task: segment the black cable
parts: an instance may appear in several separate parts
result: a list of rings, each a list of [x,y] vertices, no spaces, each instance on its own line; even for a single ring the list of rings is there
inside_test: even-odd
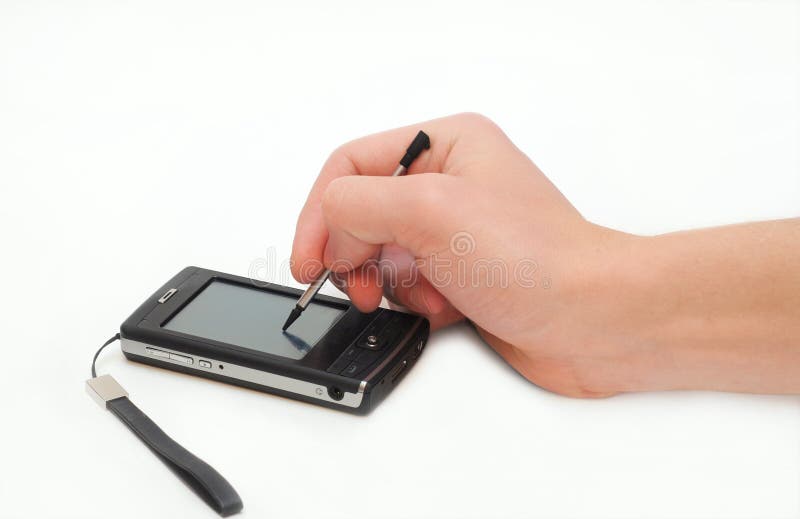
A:
[[[97,375],[96,374],[96,361],[99,355],[105,347],[114,342],[120,339],[120,333],[116,333],[114,336],[109,339],[98,349],[93,358],[91,366],[91,374],[94,379]]]

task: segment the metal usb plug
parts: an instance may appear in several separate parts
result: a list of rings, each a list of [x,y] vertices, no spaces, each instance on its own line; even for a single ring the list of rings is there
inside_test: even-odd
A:
[[[86,380],[86,391],[100,407],[106,409],[109,401],[128,396],[128,394],[120,384],[110,375],[106,374]]]

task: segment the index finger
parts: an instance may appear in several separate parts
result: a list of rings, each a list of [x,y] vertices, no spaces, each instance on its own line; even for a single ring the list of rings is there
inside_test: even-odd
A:
[[[462,114],[433,120],[371,135],[348,142],[334,151],[326,162],[313,186],[297,222],[291,261],[293,275],[299,282],[310,283],[322,269],[322,258],[328,235],[321,207],[321,200],[328,185],[336,178],[351,175],[392,175],[408,145],[421,129],[431,136],[431,148],[422,153],[409,169],[408,174],[423,172],[448,172],[457,169],[452,160],[454,147],[469,140],[476,130],[493,124],[484,117],[473,114]]]

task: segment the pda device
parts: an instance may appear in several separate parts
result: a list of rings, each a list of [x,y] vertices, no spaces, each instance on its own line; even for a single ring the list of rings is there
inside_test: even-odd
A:
[[[325,270],[305,292],[295,289],[196,267],[187,267],[154,292],[95,353],[91,366],[91,378],[86,381],[86,391],[99,405],[115,415],[217,513],[224,517],[241,512],[244,505],[234,487],[216,470],[170,437],[130,399],[126,390],[109,374],[97,375],[96,363],[100,352],[119,339],[123,353],[130,360],[263,391],[358,414],[367,414],[386,397],[415,363],[426,344],[430,326],[425,318],[381,308],[364,314],[344,300],[316,294],[331,272]],[[430,147],[430,138],[420,130],[392,176],[403,175],[419,154]],[[288,329],[302,312],[304,318]]]
[[[280,326],[302,292],[296,289],[196,267],[186,267],[155,292],[121,325],[120,338],[123,353],[130,360],[254,389],[357,414],[367,414],[386,397],[415,363],[423,350],[429,334],[429,322],[422,317],[382,308],[364,314],[344,299],[318,295],[305,311],[304,317],[283,333]]]

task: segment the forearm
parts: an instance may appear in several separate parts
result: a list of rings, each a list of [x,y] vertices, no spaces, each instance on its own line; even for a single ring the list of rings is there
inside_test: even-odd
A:
[[[800,219],[794,219],[732,226],[633,239],[626,253],[625,291],[622,320],[630,353],[622,390],[701,389],[748,392],[800,393]]]

